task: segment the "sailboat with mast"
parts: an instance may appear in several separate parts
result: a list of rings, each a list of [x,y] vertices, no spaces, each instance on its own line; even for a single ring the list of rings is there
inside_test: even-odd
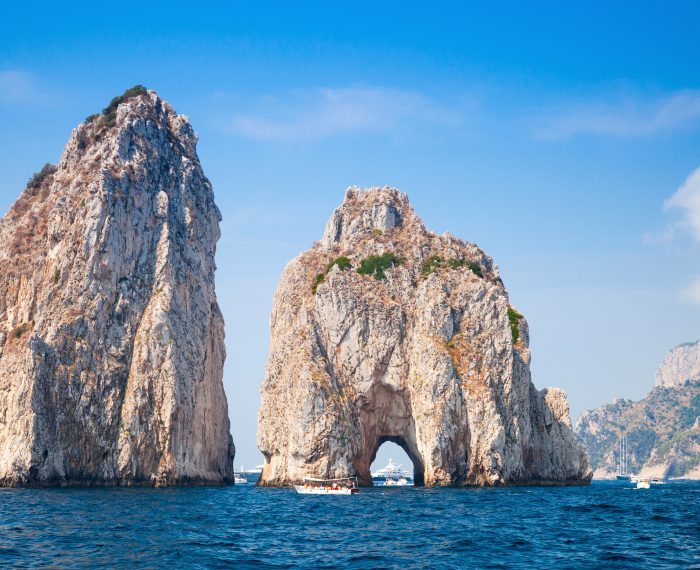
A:
[[[628,481],[632,480],[632,475],[628,473],[627,466],[628,468],[627,459],[627,438],[628,437],[624,436],[619,439],[618,462],[616,478],[617,480]]]

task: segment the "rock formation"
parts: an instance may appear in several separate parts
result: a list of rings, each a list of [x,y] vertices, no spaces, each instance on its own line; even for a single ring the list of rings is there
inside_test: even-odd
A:
[[[688,380],[700,380],[700,340],[693,343],[685,343],[678,346],[668,352],[656,373],[656,387],[666,387],[683,384]]]
[[[688,343],[675,348],[668,352],[656,376],[656,386],[644,399],[637,401],[618,399],[612,403],[582,414],[577,423],[577,433],[588,448],[596,479],[615,478],[619,453],[619,437],[627,436],[628,470],[639,475],[653,477],[682,477],[700,479],[700,377],[697,372],[698,343]]]
[[[300,481],[304,476],[329,477],[357,476],[362,484],[371,484],[370,466],[381,443],[391,440],[403,446],[414,464],[417,485],[494,485],[512,483],[582,483],[590,479],[587,457],[572,433],[566,396],[560,389],[536,390],[530,379],[527,322],[511,305],[493,260],[476,246],[446,234],[440,237],[427,230],[402,192],[389,188],[349,189],[341,206],[333,213],[320,243],[287,264],[275,295],[271,317],[271,343],[258,426],[258,445],[265,457],[261,485],[282,485]]]
[[[185,116],[179,115],[153,92],[137,86],[111,102],[102,114],[91,116],[74,131],[57,166],[47,165],[30,183],[0,223],[0,485],[133,484],[156,485],[222,483],[233,479],[233,452],[221,372],[225,356],[223,322],[214,291],[215,252],[220,218],[210,183],[203,174],[196,152],[197,137]]]

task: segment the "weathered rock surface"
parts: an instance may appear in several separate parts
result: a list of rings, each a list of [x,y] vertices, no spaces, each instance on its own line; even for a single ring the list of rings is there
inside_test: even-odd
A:
[[[678,346],[668,352],[656,376],[656,385],[644,399],[637,401],[618,399],[612,403],[582,414],[577,423],[577,434],[588,448],[595,478],[600,479],[615,478],[619,454],[619,437],[627,436],[627,462],[629,471],[642,476],[657,477],[682,477],[700,479],[700,378],[694,370],[698,342]]]
[[[114,101],[101,115],[90,117],[74,131],[56,168],[48,166],[28,186],[0,223],[0,485],[105,484],[145,484],[152,485],[222,483],[232,480],[233,447],[222,380],[225,353],[223,323],[214,292],[215,253],[220,217],[210,184],[202,172],[196,152],[196,136],[185,115],[178,115],[152,91],[137,87]]]
[[[416,483],[447,485],[492,485],[512,483],[586,483],[591,476],[586,454],[572,433],[565,393],[558,389],[535,390],[530,378],[527,322],[509,306],[508,296],[493,260],[476,246],[446,234],[440,237],[427,230],[402,192],[387,188],[351,189],[329,221],[321,242],[286,265],[275,297],[271,317],[271,344],[259,415],[258,444],[265,457],[261,485],[282,485],[300,481],[304,476],[329,477],[358,476],[362,483],[371,484],[369,468],[381,443],[391,440],[402,445],[414,462]]]
[[[656,373],[656,386],[661,387],[680,385],[689,380],[700,380],[700,340],[693,343],[685,343],[678,346],[668,352]]]

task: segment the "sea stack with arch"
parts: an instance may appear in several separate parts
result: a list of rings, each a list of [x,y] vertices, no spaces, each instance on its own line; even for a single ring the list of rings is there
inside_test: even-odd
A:
[[[531,382],[528,326],[524,317],[512,306],[493,260],[475,245],[447,234],[439,236],[427,230],[402,191],[386,188],[349,189],[341,206],[332,214],[321,241],[286,265],[275,295],[271,317],[271,343],[259,414],[258,445],[266,460],[259,484],[272,486],[293,484],[308,476],[328,478],[357,476],[362,484],[371,485],[370,466],[381,443],[391,440],[404,448],[414,464],[416,485],[582,484],[592,478],[587,455],[572,432],[565,393],[555,387],[538,391]]]

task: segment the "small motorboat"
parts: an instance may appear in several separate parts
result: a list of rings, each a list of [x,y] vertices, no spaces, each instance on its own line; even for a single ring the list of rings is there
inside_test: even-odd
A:
[[[238,472],[234,472],[234,484],[236,485],[249,484],[249,483],[248,479],[244,476],[243,466],[242,465]]]
[[[325,495],[352,495],[359,491],[356,478],[322,479],[305,477],[302,485],[294,485],[295,491],[300,494]]]
[[[387,477],[382,485],[386,486],[406,486],[410,484],[406,477],[401,476],[397,478]]]
[[[651,485],[651,480],[648,478],[642,478],[638,477],[636,481],[636,488],[639,489],[649,489]]]

